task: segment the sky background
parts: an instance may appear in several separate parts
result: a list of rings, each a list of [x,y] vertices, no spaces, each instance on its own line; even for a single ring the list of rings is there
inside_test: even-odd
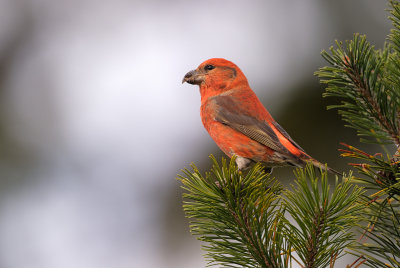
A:
[[[390,30],[386,1],[368,0],[331,0],[197,1],[71,0],[0,0],[0,267],[19,268],[52,268],[205,267],[199,241],[189,234],[188,224],[183,214],[180,185],[175,179],[180,170],[194,162],[204,171],[210,167],[209,154],[223,156],[202,126],[199,113],[200,97],[197,87],[181,83],[184,74],[208,58],[221,57],[235,62],[246,75],[253,89],[275,118],[309,154],[339,170],[348,170],[337,151],[340,141],[356,144],[355,132],[344,128],[335,110],[326,112],[326,105],[333,102],[321,98],[323,90],[313,73],[325,64],[319,53],[334,44],[334,40],[351,39],[354,32],[367,34],[368,40],[380,48]],[[291,167],[273,171],[282,182],[293,181]],[[350,261],[343,259],[342,266]]]

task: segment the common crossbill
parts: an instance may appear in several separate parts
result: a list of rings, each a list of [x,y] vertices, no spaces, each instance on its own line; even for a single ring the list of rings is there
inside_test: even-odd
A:
[[[236,163],[239,170],[246,169],[252,162],[261,162],[267,167],[272,167],[288,165],[302,167],[308,162],[319,168],[326,169],[324,165],[307,154],[271,116],[250,87],[247,79],[241,70],[233,62],[220,58],[212,58],[200,64],[198,68],[187,73],[183,78],[182,83],[186,82],[195,85],[199,85],[201,97],[201,119],[204,126],[212,138],[224,153],[230,157],[236,155]],[[338,173],[332,169],[328,168],[330,172]]]

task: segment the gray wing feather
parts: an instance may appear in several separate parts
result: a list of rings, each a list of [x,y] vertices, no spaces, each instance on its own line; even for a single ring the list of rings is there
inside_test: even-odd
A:
[[[236,130],[242,133],[252,139],[268,147],[275,151],[286,154],[290,154],[288,151],[280,142],[274,131],[269,126],[266,121],[261,121],[251,116],[244,114],[246,113],[235,108],[236,104],[232,98],[228,96],[219,96],[214,98],[215,103],[217,106],[217,111],[215,119],[221,123],[227,125]]]

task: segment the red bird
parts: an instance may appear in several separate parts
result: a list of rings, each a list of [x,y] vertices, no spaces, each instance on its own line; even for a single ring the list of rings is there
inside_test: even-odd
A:
[[[198,68],[187,73],[184,77],[182,83],[186,82],[200,87],[201,101],[201,118],[204,126],[210,135],[223,152],[230,157],[237,155],[236,161],[239,170],[245,169],[253,162],[261,162],[270,167],[289,165],[301,167],[305,166],[306,162],[310,162],[316,167],[325,169],[325,166],[307,154],[271,116],[250,87],[246,77],[243,73],[233,62],[220,58],[212,58],[200,64]],[[330,172],[339,173],[329,168]]]

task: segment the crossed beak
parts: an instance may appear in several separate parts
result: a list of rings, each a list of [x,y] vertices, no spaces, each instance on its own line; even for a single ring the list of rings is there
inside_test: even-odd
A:
[[[199,85],[203,82],[204,78],[204,75],[196,70],[192,70],[185,74],[184,79],[183,77],[182,83],[186,82],[193,85]]]

